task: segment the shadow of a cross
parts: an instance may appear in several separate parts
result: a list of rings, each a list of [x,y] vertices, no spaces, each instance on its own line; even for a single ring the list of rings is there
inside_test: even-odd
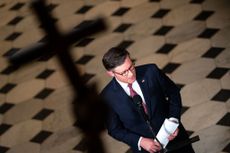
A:
[[[95,84],[91,86],[86,86],[71,57],[69,50],[71,45],[82,38],[100,31],[104,30],[106,26],[102,19],[98,19],[87,23],[76,28],[65,34],[61,34],[55,24],[55,20],[50,14],[45,4],[45,0],[33,0],[31,5],[47,36],[47,42],[41,42],[27,48],[21,50],[16,54],[9,58],[10,63],[17,66],[22,65],[28,63],[42,55],[46,54],[50,51],[54,52],[56,55],[72,86],[75,93],[74,104],[73,110],[75,114],[77,120],[76,124],[83,132],[85,137],[87,148],[87,153],[103,153],[104,149],[100,138],[100,134],[104,129],[104,123],[106,115],[106,106],[102,99],[98,96]]]

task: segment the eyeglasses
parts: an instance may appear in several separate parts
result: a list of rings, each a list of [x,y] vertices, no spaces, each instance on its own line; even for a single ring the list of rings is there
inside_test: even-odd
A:
[[[130,71],[133,72],[135,68],[135,63],[132,63],[130,67],[126,70],[120,73],[113,71],[113,73],[126,77],[127,77]]]

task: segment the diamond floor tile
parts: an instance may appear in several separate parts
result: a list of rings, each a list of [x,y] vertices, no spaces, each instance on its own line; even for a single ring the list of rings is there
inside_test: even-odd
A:
[[[84,82],[87,86],[95,83],[99,93],[110,80],[101,62],[103,54],[111,47],[118,46],[128,50],[137,65],[154,63],[174,81],[180,90],[182,101],[182,121],[190,137],[200,135],[200,141],[193,144],[196,153],[224,153],[229,152],[230,141],[229,132],[229,92],[230,88],[229,69],[230,47],[229,43],[230,37],[229,4],[228,0],[173,0],[98,0],[94,1],[74,0],[55,0],[47,2],[47,9],[54,17],[54,22],[63,35],[73,28],[78,29],[93,24],[95,18],[102,17],[106,19],[107,30],[80,39],[72,45],[70,53],[73,57],[73,62],[80,73]],[[12,0],[1,0],[0,5],[0,47],[0,136],[0,153],[32,153],[60,153],[81,153],[88,148],[82,139],[84,133],[79,129],[73,126],[76,121],[72,111],[73,105],[74,91],[55,55],[55,50],[48,51],[41,57],[27,64],[21,66],[8,64],[8,58],[35,43],[43,43],[47,41],[47,36],[30,7],[30,2],[23,0],[19,2]],[[104,131],[101,137],[108,153],[132,153],[129,146],[112,138]]]

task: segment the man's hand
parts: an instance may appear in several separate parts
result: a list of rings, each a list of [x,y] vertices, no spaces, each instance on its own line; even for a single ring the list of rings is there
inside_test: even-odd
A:
[[[177,128],[174,133],[169,136],[168,139],[170,142],[172,140],[178,135],[179,129]]]
[[[152,140],[154,139],[146,138],[142,138],[141,143],[140,141],[140,146],[144,149],[150,153],[155,153],[161,150],[161,148],[160,144],[156,141]]]

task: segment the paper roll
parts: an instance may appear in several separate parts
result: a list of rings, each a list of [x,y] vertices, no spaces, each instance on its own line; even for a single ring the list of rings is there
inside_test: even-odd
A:
[[[165,148],[169,141],[168,138],[171,134],[175,132],[175,131],[179,125],[179,123],[177,123],[174,121],[168,120],[170,119],[165,119],[165,120],[160,129],[156,137],[157,137],[157,138],[163,146]]]

